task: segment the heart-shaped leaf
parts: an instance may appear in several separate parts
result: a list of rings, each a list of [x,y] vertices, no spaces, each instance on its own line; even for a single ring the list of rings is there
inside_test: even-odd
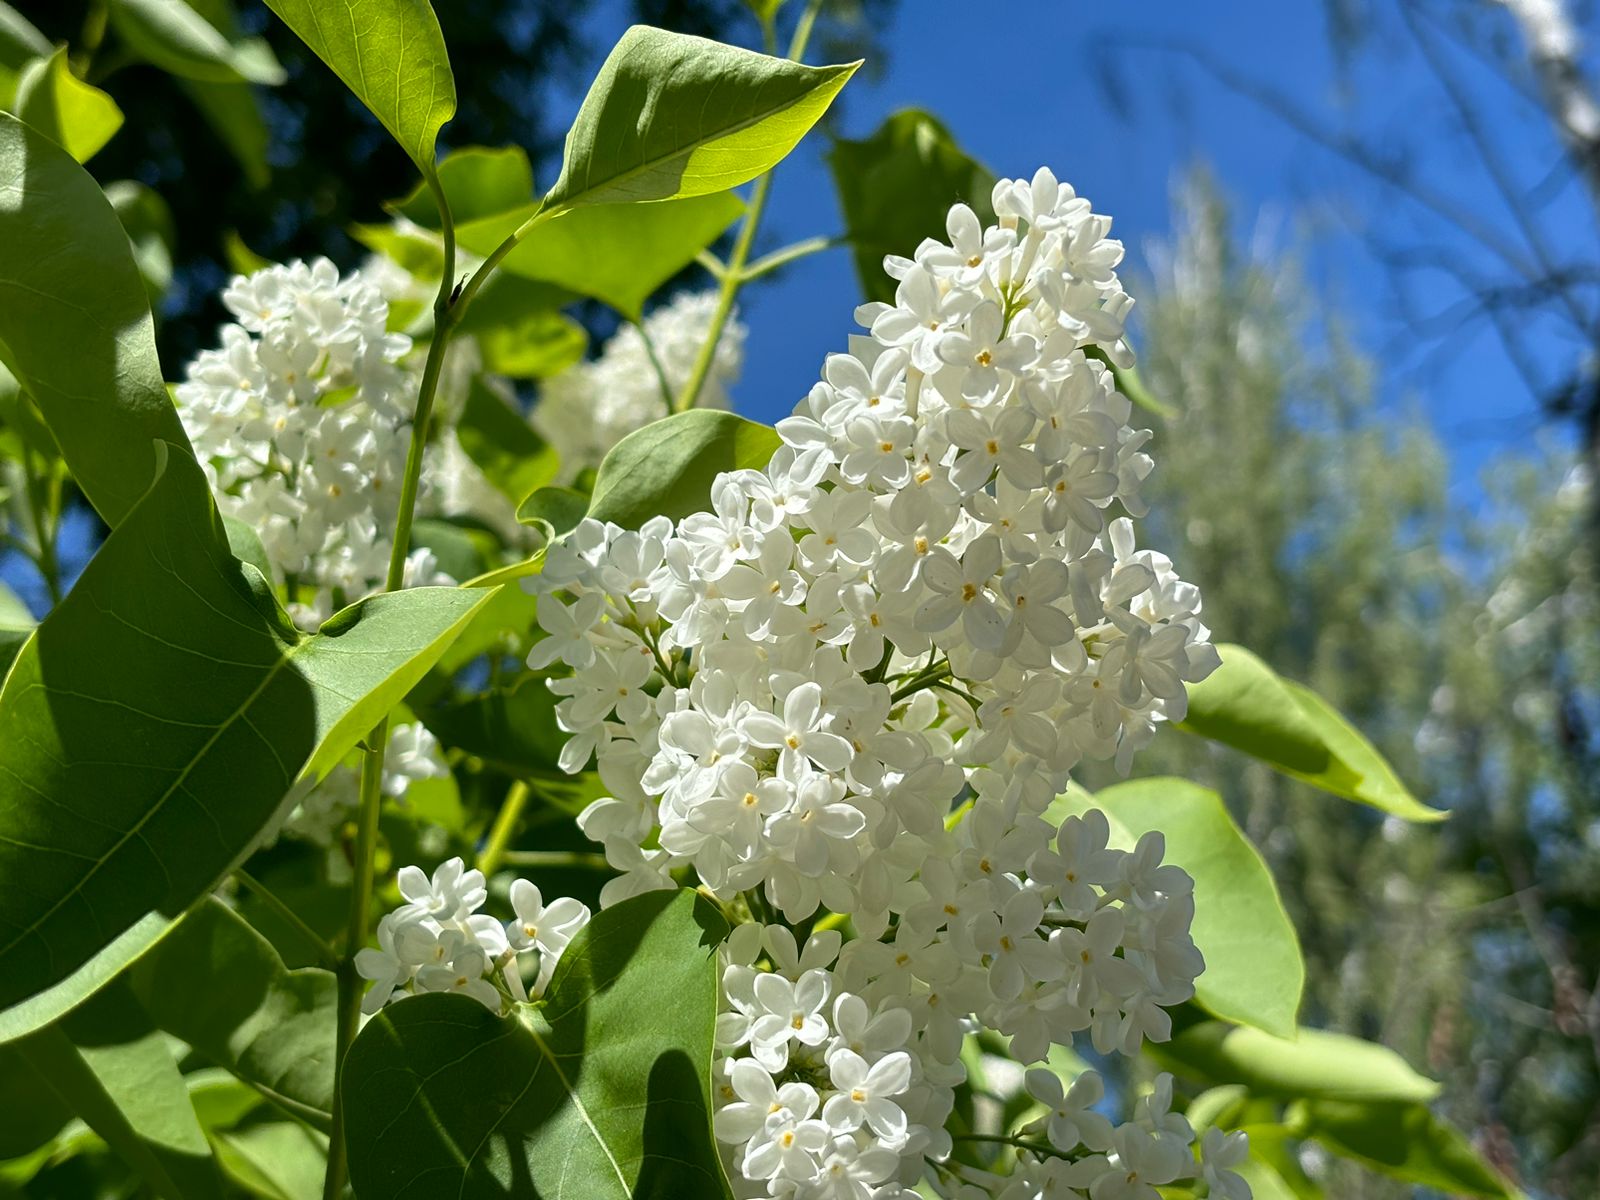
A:
[[[545,1200],[713,1200],[730,1196],[711,1135],[709,1086],[718,981],[717,948],[728,929],[713,905],[690,891],[647,893],[600,912],[564,953],[543,1003],[502,1019],[471,998],[440,993],[405,999],[382,1010],[365,1027],[346,1058],[343,1103],[349,1141],[351,1183],[362,1200],[449,1194],[464,1200],[534,1194]]]
[[[345,755],[417,682],[492,593],[480,590],[425,588],[373,597],[336,615],[313,637],[295,631],[258,572],[235,561],[200,467],[187,453],[169,447],[166,467],[148,495],[111,534],[74,588],[24,646],[0,697],[0,925],[0,1041],[34,1030],[82,1001],[161,938],[192,904],[248,854],[297,779],[321,774]]]
[[[598,470],[588,516],[634,529],[657,514],[676,519],[708,509],[711,487],[718,473],[765,467],[782,440],[772,428],[723,411],[692,410],[656,421],[627,435],[609,451]]]

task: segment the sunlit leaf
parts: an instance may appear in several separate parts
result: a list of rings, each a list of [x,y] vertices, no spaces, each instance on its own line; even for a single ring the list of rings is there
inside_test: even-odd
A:
[[[171,283],[176,232],[171,210],[159,194],[149,187],[132,180],[121,180],[106,185],[105,192],[128,236],[134,257],[154,310]]]
[[[257,572],[234,560],[201,470],[190,456],[174,448],[156,485],[96,554],[77,584],[25,645],[0,698],[0,909],[0,1041],[34,1030],[82,1001],[166,934],[192,904],[246,856],[300,775],[318,776],[344,756],[419,680],[490,592],[428,587],[371,598],[333,617],[315,637],[296,632]]]
[[[286,76],[267,44],[258,38],[232,41],[184,0],[108,0],[111,23],[120,37],[140,57],[180,78],[206,82],[248,82],[273,85],[283,82]]]
[[[109,524],[115,525],[149,486],[156,472],[156,439],[187,447],[188,442],[161,377],[147,293],[122,224],[95,180],[57,144],[8,114],[0,114],[0,194],[9,198],[0,205],[0,356],[42,411],[79,486]]]
[[[821,116],[860,63],[815,68],[715,42],[646,26],[633,26],[623,35],[601,68],[567,137],[561,174],[542,204],[551,213],[585,205],[673,199],[727,190],[766,172],[786,155]]]
[[[453,218],[457,226],[524,206],[534,199],[533,175],[526,151],[516,146],[496,148],[470,146],[451,151],[439,161],[437,171],[438,181],[448,198]],[[386,205],[390,211],[426,228],[439,230],[440,222],[437,206],[426,184],[420,184],[404,198]]]
[[[266,0],[269,7],[328,65],[387,129],[426,177],[434,175],[436,135],[456,111],[456,89],[445,44],[432,5],[426,0]]]
[[[14,111],[18,117],[59,144],[79,162],[86,162],[104,146],[123,124],[123,112],[108,94],[78,78],[69,68],[66,48],[62,47],[45,59],[37,61],[21,72],[17,84]]]

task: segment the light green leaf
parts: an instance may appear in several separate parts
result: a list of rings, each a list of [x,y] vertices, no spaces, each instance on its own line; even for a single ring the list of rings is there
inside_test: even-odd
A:
[[[462,448],[493,485],[514,503],[518,503],[537,489],[553,480],[559,468],[559,459],[555,452],[533,429],[526,419],[480,377],[474,377],[456,431]]]
[[[709,1087],[718,977],[716,949],[728,929],[711,903],[689,891],[658,891],[641,895],[598,913],[563,954],[544,1003],[503,1019],[464,995],[428,994],[390,1004],[367,1024],[348,1054],[342,1103],[349,1137],[351,1182],[361,1199],[448,1194],[467,1200],[504,1196],[511,1190],[549,1200],[630,1200],[634,1197],[695,1197],[704,1200],[730,1196],[711,1136]]]
[[[1438,1093],[1439,1085],[1415,1072],[1399,1055],[1385,1047],[1348,1036],[1315,1029],[1300,1029],[1293,1040],[1278,1038],[1256,1029],[1205,1019],[1178,1031],[1169,1042],[1148,1044],[1145,1051],[1173,1072],[1211,1084],[1241,1083],[1257,1094],[1286,1099],[1307,1097],[1372,1101],[1427,1101]]]
[[[438,180],[449,202],[456,226],[528,205],[534,198],[533,174],[526,151],[516,146],[496,148],[469,146],[448,152],[437,164]],[[405,197],[384,206],[391,212],[427,229],[440,230],[440,221],[436,203],[426,184],[420,184]]]
[[[153,309],[158,306],[171,281],[176,232],[171,211],[163,198],[152,189],[136,181],[124,180],[107,184],[103,190],[127,233],[134,257]]]
[[[113,28],[134,52],[153,64],[181,78],[205,82],[279,84],[287,77],[265,42],[259,39],[232,41],[184,0],[110,0],[109,12]]]
[[[925,110],[907,109],[891,115],[868,139],[835,141],[828,157],[865,298],[893,303],[897,283],[883,270],[883,258],[890,254],[910,256],[925,237],[946,240],[946,216],[951,205],[959,201],[972,206],[986,224],[994,221],[991,196],[995,178],[989,169],[965,154],[945,126]]]
[[[1423,1103],[1316,1100],[1294,1106],[1289,1119],[1291,1126],[1337,1154],[1355,1159],[1384,1174],[1455,1196],[1477,1196],[1516,1200],[1521,1194],[1481,1157],[1462,1134],[1432,1114]]]
[[[4,678],[11,665],[35,627],[36,623],[29,609],[15,593],[3,583],[0,583],[0,681]]]
[[[117,982],[61,1024],[48,1027],[17,1043],[16,1049],[49,1089],[85,1121],[158,1195],[175,1200],[223,1196],[222,1180],[166,1038],[153,1028],[124,984]]]
[[[108,524],[115,526],[149,487],[156,471],[155,439],[185,447],[189,444],[161,377],[148,299],[126,233],[106,197],[90,175],[54,142],[8,114],[0,114],[0,207],[0,356],[41,410],[77,483]]]
[[[1279,677],[1266,663],[1240,645],[1218,645],[1223,664],[1206,680],[1189,686],[1188,714],[1176,727],[1238,749],[1290,776],[1341,797],[1354,800],[1410,821],[1442,820],[1447,814],[1421,804],[1395,775],[1373,746],[1322,698],[1305,686]]]
[[[542,530],[547,538],[553,540],[571,531],[587,514],[590,496],[575,489],[564,487],[543,487],[527,496],[518,508],[517,518],[522,524],[534,526]]]
[[[270,1200],[315,1200],[320,1196],[326,1170],[327,1138],[290,1120],[247,1124],[240,1128],[221,1131],[213,1135],[217,1158],[231,1177],[255,1195]]]
[[[0,698],[0,909],[0,1041],[26,1034],[75,1006],[151,947],[250,850],[298,777],[318,777],[347,753],[417,682],[492,593],[429,587],[374,597],[333,616],[314,637],[296,632],[257,571],[236,563],[198,463],[174,449],[156,485],[103,545],[73,590],[42,624],[16,661]]]
[[[75,76],[68,65],[66,47],[60,47],[46,59],[35,61],[21,73],[17,84],[14,111],[18,117],[59,144],[79,162],[86,162],[105,145],[123,124],[123,112],[109,95]]]
[[[1218,793],[1178,778],[1158,778],[1121,783],[1097,792],[1091,802],[1128,833],[1128,845],[1149,830],[1159,830],[1166,838],[1166,860],[1184,868],[1195,880],[1195,912],[1191,936],[1206,958],[1206,970],[1196,981],[1196,999],[1213,1014],[1285,1037],[1294,1037],[1305,972],[1297,937],[1264,860],[1234,823]]]
[[[675,520],[708,507],[711,486],[718,473],[765,466],[781,442],[775,430],[724,411],[693,410],[656,421],[624,437],[607,455],[599,468],[588,515],[634,529],[654,515],[665,515]]]
[[[485,372],[517,379],[545,378],[559,373],[582,359],[588,343],[588,334],[580,323],[561,313],[537,308],[524,311],[519,318],[504,323],[484,324],[475,335]],[[487,285],[467,311],[469,319],[490,289]],[[502,276],[501,282],[522,282],[510,276]],[[465,329],[470,322],[464,319],[458,329]]]
[[[579,208],[558,219],[536,225],[502,261],[503,269],[533,279],[543,280],[601,300],[631,319],[639,319],[646,299],[711,245],[745,210],[737,196],[723,192],[646,206],[613,205]],[[485,257],[537,211],[532,204],[468,223],[457,229],[460,245]]]
[[[267,0],[268,6],[323,60],[373,113],[427,178],[435,174],[435,147],[439,130],[456,112],[456,91],[445,43],[429,0]]]
[[[1250,1186],[1253,1200],[1297,1200],[1296,1194],[1278,1173],[1270,1165],[1256,1158],[1250,1158],[1232,1168]]]
[[[207,898],[132,968],[128,976],[132,992],[156,1026],[183,1041],[297,1117],[325,1130],[332,1119],[337,980],[331,972],[314,968],[287,969],[269,942],[240,916],[214,898]]]
[[[583,205],[675,199],[727,190],[766,172],[784,158],[819,118],[861,63],[815,68],[715,42],[645,26],[633,26],[624,34],[601,68],[567,137],[561,174],[543,202],[543,211],[554,214]]]
[[[0,0],[0,109],[10,110],[13,106],[16,86],[21,70],[34,60],[48,57],[53,51],[52,45],[45,36],[10,5]]]

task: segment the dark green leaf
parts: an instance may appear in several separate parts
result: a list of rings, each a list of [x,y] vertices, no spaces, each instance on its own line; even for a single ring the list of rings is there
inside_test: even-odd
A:
[[[349,1138],[351,1181],[362,1200],[449,1194],[468,1200],[517,1194],[552,1200],[711,1200],[729,1195],[711,1137],[709,1088],[718,977],[716,948],[728,931],[718,911],[702,897],[684,891],[647,893],[600,912],[563,954],[544,1004],[502,1019],[467,997],[440,993],[409,998],[385,1008],[366,1025],[349,1053],[343,1102]]]
[[[157,308],[171,281],[173,260],[172,252],[176,242],[176,233],[170,208],[158,193],[142,184],[128,179],[107,184],[104,190],[128,236],[137,265],[153,309]]]
[[[433,9],[428,0],[267,0],[268,6],[323,60],[373,113],[427,177],[435,174],[435,148],[438,132],[456,111],[456,90],[445,44]]]
[[[1304,686],[1282,678],[1242,645],[1223,644],[1218,647],[1223,663],[1208,679],[1189,686],[1188,713],[1178,728],[1238,749],[1290,776],[1334,794],[1366,804],[1410,821],[1441,820],[1446,814],[1424,806],[1409,792],[1370,743],[1324,700]]]
[[[134,52],[153,64],[181,78],[205,82],[249,82],[273,85],[283,82],[285,74],[265,42],[258,39],[232,41],[184,0],[110,0],[110,17],[115,30]]]
[[[222,1180],[166,1038],[152,1026],[124,983],[118,981],[65,1021],[42,1030],[17,1043],[16,1049],[39,1077],[159,1194],[174,1200],[223,1196]]]
[[[946,239],[946,214],[953,203],[965,202],[988,224],[994,221],[991,194],[996,177],[963,151],[943,123],[925,111],[910,109],[894,113],[866,140],[837,140],[828,156],[865,298],[893,303],[897,283],[882,270],[885,255],[910,256],[924,238]]]
[[[591,496],[575,489],[563,487],[542,487],[526,497],[518,508],[517,519],[522,523],[540,528],[548,539],[556,539],[571,531],[587,514]]]
[[[54,1093],[23,1056],[15,1044],[0,1045],[0,1162],[21,1157],[47,1145],[73,1117],[73,1110]]]
[[[533,228],[501,263],[505,270],[600,299],[624,315],[637,320],[647,299],[713,242],[745,211],[737,196],[722,192],[659,204],[585,207]],[[466,224],[457,230],[461,246],[486,256],[534,213],[536,206],[529,205]]]
[[[423,712],[424,723],[446,747],[460,749],[513,776],[542,773],[557,774],[561,769],[557,760],[567,736],[555,723],[554,708],[557,698],[548,689],[544,679],[526,673],[514,684]]]
[[[36,61],[22,72],[17,83],[14,111],[18,117],[59,144],[79,162],[85,162],[101,149],[123,124],[123,113],[109,94],[80,80],[69,68],[66,48],[62,47],[45,59]]]
[[[14,199],[0,209],[0,356],[41,409],[79,486],[108,523],[115,526],[148,488],[156,474],[156,439],[187,447],[188,442],[161,377],[148,299],[126,233],[106,197],[90,175],[53,141],[7,114],[0,114],[0,190]]]
[[[695,37],[636,25],[624,34],[601,68],[567,137],[561,174],[542,204],[551,214],[584,205],[673,199],[727,190],[768,171],[790,151],[819,118],[861,63],[816,68]]]
[[[764,467],[781,443],[775,430],[724,411],[692,410],[650,424],[624,437],[607,455],[599,469],[588,515],[634,529],[656,514],[676,519],[707,509],[711,486],[717,474],[738,469]]]
[[[1147,1052],[1173,1072],[1211,1084],[1240,1083],[1259,1094],[1284,1099],[1309,1097],[1360,1100],[1426,1101],[1437,1094],[1439,1085],[1415,1072],[1400,1056],[1388,1048],[1341,1034],[1301,1028],[1293,1040],[1278,1038],[1254,1028],[1231,1026],[1222,1021],[1204,1020],[1182,1029],[1167,1043],[1147,1045]]]
[[[267,157],[270,138],[256,95],[249,85],[180,80],[183,90],[241,167],[248,185],[257,190],[264,188],[270,180],[270,169]]]
[[[558,456],[533,429],[527,420],[481,378],[473,379],[457,428],[457,436],[463,449],[493,485],[515,504],[554,479],[559,467]]]
[[[213,898],[206,899],[132,968],[129,977],[133,993],[156,1026],[180,1039],[297,1116],[324,1128],[332,1118],[336,981],[333,973],[311,967],[288,971],[272,946],[239,915]]]
[[[1297,1105],[1290,1119],[1298,1131],[1338,1154],[1356,1159],[1384,1174],[1455,1196],[1477,1196],[1515,1200],[1521,1194],[1484,1161],[1459,1132],[1433,1115],[1423,1103],[1317,1100]]]
[[[347,753],[418,681],[491,593],[431,587],[374,597],[332,617],[315,637],[296,632],[258,573],[234,560],[199,465],[174,449],[156,486],[104,544],[72,591],[23,648],[0,698],[0,909],[0,1041],[34,1030],[83,1000],[167,933],[184,912],[247,854],[297,778],[320,775]]]
[[[438,180],[449,202],[453,218],[458,227],[465,223],[527,205],[534,199],[533,175],[526,151],[516,146],[497,148],[470,146],[451,151],[437,164]],[[390,211],[428,229],[440,230],[440,220],[436,204],[426,184],[420,184],[404,198],[386,205]]]
[[[1166,860],[1184,868],[1195,880],[1195,912],[1191,936],[1206,958],[1206,969],[1196,982],[1196,999],[1213,1014],[1285,1037],[1293,1037],[1305,974],[1298,939],[1261,855],[1236,827],[1218,793],[1181,779],[1163,778],[1120,783],[1095,794],[1093,803],[1130,834],[1129,843],[1148,830],[1160,830],[1166,838]]]

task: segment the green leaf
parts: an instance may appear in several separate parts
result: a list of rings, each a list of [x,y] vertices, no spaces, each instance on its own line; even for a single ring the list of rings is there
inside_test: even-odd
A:
[[[37,624],[29,609],[9,587],[0,581],[0,680],[2,680]]]
[[[787,155],[823,113],[861,63],[818,68],[648,26],[633,26],[624,34],[602,66],[567,136],[561,174],[542,204],[550,215],[583,205],[665,200],[725,191],[766,172]]]
[[[985,223],[993,223],[992,190],[996,179],[989,169],[967,155],[942,123],[924,110],[908,109],[892,114],[868,139],[836,141],[828,156],[864,294],[867,299],[893,303],[897,284],[883,270],[883,258],[890,254],[910,256],[924,238],[945,239],[947,210],[957,201],[970,205]]]
[[[1283,773],[1331,793],[1412,821],[1442,820],[1447,814],[1419,803],[1376,750],[1349,722],[1311,689],[1278,676],[1268,665],[1241,645],[1219,644],[1222,665],[1202,683],[1190,685],[1187,716],[1176,727],[1247,753]]]
[[[272,579],[273,571],[267,552],[255,529],[240,519],[224,515],[222,520],[230,551],[233,557],[259,571],[264,579]]]
[[[48,1027],[17,1043],[18,1052],[50,1089],[94,1130],[160,1195],[175,1200],[223,1196],[222,1180],[167,1040],[151,1024],[124,984],[119,981],[61,1024]]]
[[[1439,1085],[1415,1072],[1400,1056],[1388,1048],[1341,1034],[1302,1027],[1293,1040],[1277,1038],[1260,1030],[1204,1019],[1178,1031],[1168,1043],[1147,1044],[1146,1052],[1171,1071],[1212,1084],[1242,1083],[1255,1093],[1282,1099],[1313,1098],[1382,1101],[1427,1101],[1438,1093]]]
[[[515,504],[555,478],[559,468],[559,459],[555,452],[533,429],[526,419],[480,377],[474,377],[457,428],[457,436],[463,449],[492,484]]]
[[[1462,1134],[1432,1114],[1423,1103],[1316,1100],[1295,1106],[1289,1121],[1302,1134],[1313,1139],[1335,1153],[1355,1159],[1384,1174],[1453,1195],[1515,1199],[1521,1194],[1481,1158]]]
[[[689,891],[646,893],[598,913],[562,955],[544,1002],[502,1019],[464,995],[428,994],[391,1004],[368,1022],[348,1054],[343,1098],[352,1185],[362,1199],[449,1194],[468,1200],[517,1194],[552,1200],[613,1200],[729,1197],[710,1131],[710,1076],[718,977],[716,948],[728,929],[711,903]]]
[[[525,673],[515,684],[421,712],[425,725],[445,746],[463,751],[506,773],[519,777],[534,774],[560,774],[559,753],[568,736],[557,727],[553,708],[558,698],[549,691],[544,678]]]
[[[746,468],[763,468],[782,441],[773,429],[726,412],[693,409],[649,424],[621,439],[604,458],[598,472],[588,515],[598,520],[614,522],[626,528],[637,528],[655,514],[676,519],[707,509],[711,486],[718,473]]]
[[[1206,959],[1206,970],[1196,981],[1196,1000],[1213,1014],[1285,1037],[1294,1037],[1305,973],[1297,936],[1268,869],[1257,850],[1237,828],[1218,793],[1182,779],[1162,778],[1120,783],[1096,793],[1092,803],[1127,832],[1129,845],[1147,830],[1160,830],[1166,839],[1166,860],[1183,868],[1195,879],[1195,913],[1191,934]]]
[[[181,78],[205,82],[280,84],[287,76],[265,42],[257,38],[233,42],[183,0],[110,0],[109,12],[113,28],[134,52],[153,64]]]
[[[41,410],[76,481],[107,523],[115,526],[146,491],[156,473],[155,439],[187,447],[187,439],[162,379],[147,296],[124,229],[103,192],[88,173],[53,141],[8,114],[0,114],[0,191],[13,199],[0,208],[0,356]]]
[[[269,1200],[313,1200],[320,1195],[326,1171],[327,1138],[290,1120],[248,1124],[242,1128],[220,1131],[213,1136],[217,1158],[230,1175],[253,1194]]]
[[[564,314],[546,309],[527,309],[515,320],[493,324],[485,322],[475,335],[485,372],[517,379],[546,378],[567,369],[583,358],[589,337],[583,326]],[[470,317],[490,289],[486,286],[467,311]],[[501,276],[501,282],[523,283],[511,276]],[[469,320],[462,320],[461,328],[468,326]]]
[[[136,181],[124,180],[106,184],[104,191],[128,236],[135,261],[154,310],[170,285],[173,265],[172,252],[176,242],[176,232],[170,208],[157,192]]]
[[[48,1145],[73,1117],[73,1110],[54,1093],[23,1056],[15,1043],[0,1046],[0,1162],[20,1158]]]
[[[199,465],[176,449],[151,492],[109,537],[72,591],[25,645],[0,696],[0,907],[0,1041],[26,1034],[75,1006],[152,946],[249,851],[298,777],[319,776],[346,754],[417,682],[492,593],[429,587],[373,597],[336,615],[313,637],[295,631],[257,571],[234,560]]]
[[[17,83],[14,111],[18,117],[59,144],[79,162],[86,162],[105,145],[123,124],[123,112],[109,95],[75,76],[68,65],[66,47],[60,47],[46,59],[36,61],[22,72]]]
[[[720,192],[657,204],[596,206],[577,209],[558,219],[534,226],[502,262],[503,269],[533,279],[544,280],[601,300],[631,319],[640,318],[645,300],[709,246],[744,212],[744,204],[732,193]],[[468,250],[486,256],[533,215],[537,206],[528,205],[459,226],[458,241]]]
[[[312,967],[289,971],[271,945],[240,916],[214,898],[207,898],[132,968],[128,976],[133,994],[156,1026],[183,1041],[299,1118],[326,1130],[332,1114],[337,986],[333,973]]]
[[[1256,1158],[1251,1158],[1232,1168],[1250,1186],[1253,1200],[1296,1200],[1296,1194],[1278,1173],[1270,1165]]]
[[[53,51],[52,45],[44,35],[11,6],[0,0],[0,109],[12,109],[18,77],[24,67],[35,59],[48,57]]]
[[[543,487],[527,496],[518,508],[517,519],[523,524],[540,528],[548,539],[554,540],[571,531],[587,514],[590,496],[575,489],[563,487]]]
[[[267,0],[268,6],[327,64],[386,128],[427,178],[435,175],[435,148],[439,129],[456,114],[456,89],[445,45],[434,10],[428,0]]]
[[[412,549],[425,548],[433,553],[440,571],[456,581],[471,578],[481,573],[487,566],[486,542],[490,539],[481,532],[470,529],[465,523],[439,518],[421,518],[414,523],[412,535]]]
[[[533,174],[526,151],[516,146],[497,148],[470,146],[451,151],[440,160],[437,169],[438,180],[449,202],[456,226],[528,205],[534,198]],[[441,227],[437,206],[426,184],[420,184],[405,197],[384,206],[391,212],[408,219],[420,226],[437,231]]]

